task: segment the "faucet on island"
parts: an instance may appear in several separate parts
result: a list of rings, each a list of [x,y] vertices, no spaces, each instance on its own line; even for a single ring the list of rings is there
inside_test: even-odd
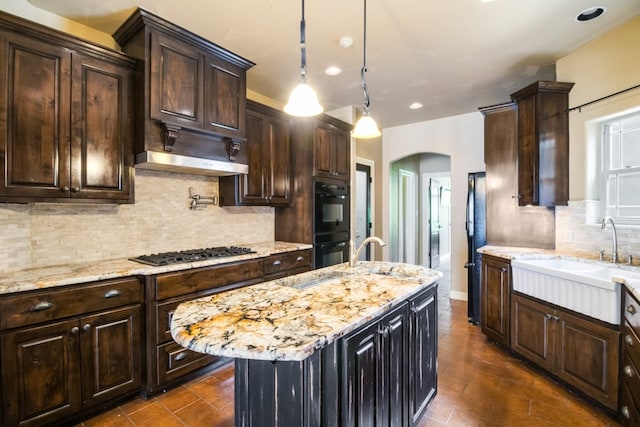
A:
[[[613,221],[612,217],[608,216],[606,216],[602,221],[601,225],[601,229],[606,229],[606,226],[607,222],[610,222],[612,228],[613,244],[612,262],[614,263],[618,263],[619,262],[617,249],[617,233],[614,221]]]
[[[367,244],[371,242],[376,242],[382,247],[387,244],[381,239],[375,236],[371,236],[366,238],[359,246],[354,252],[355,243],[353,238],[350,241],[350,252],[349,267],[355,267],[358,257],[361,251],[365,246]]]

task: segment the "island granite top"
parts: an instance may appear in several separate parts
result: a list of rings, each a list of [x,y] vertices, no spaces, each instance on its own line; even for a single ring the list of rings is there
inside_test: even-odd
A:
[[[126,258],[42,267],[14,271],[0,274],[0,295],[55,287],[139,275],[151,275],[228,263],[253,259],[290,251],[313,248],[310,244],[284,242],[280,241],[260,242],[262,243],[240,244],[236,246],[249,246],[256,253],[198,261],[160,266],[152,266],[132,261]]]
[[[353,269],[347,263],[303,273],[186,302],[179,305],[172,317],[171,332],[176,342],[184,347],[198,352],[229,357],[262,360],[303,360],[321,348],[361,326],[436,282],[443,273],[420,266],[386,262],[359,262]]]

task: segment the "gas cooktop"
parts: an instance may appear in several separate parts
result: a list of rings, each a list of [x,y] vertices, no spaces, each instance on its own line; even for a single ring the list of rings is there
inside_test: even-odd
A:
[[[130,259],[130,260],[154,266],[160,266],[206,260],[216,258],[233,256],[256,253],[249,248],[232,246],[228,247],[216,247],[161,253],[148,255],[144,255]]]

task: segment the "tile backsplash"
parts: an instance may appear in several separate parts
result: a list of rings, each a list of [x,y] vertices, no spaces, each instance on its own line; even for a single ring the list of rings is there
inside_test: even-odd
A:
[[[215,246],[247,244],[274,240],[274,209],[270,207],[232,207],[204,206],[194,210],[189,208],[189,187],[202,196],[218,195],[218,178],[156,171],[136,170],[135,193],[135,205],[65,204],[34,203],[26,204],[0,204],[0,273],[34,267],[127,257],[158,252]]]
[[[613,246],[612,228],[608,224],[606,230],[602,230],[600,225],[602,218],[599,201],[587,200],[583,201],[570,201],[567,207],[556,206],[556,250],[575,253],[588,258],[597,258],[600,250],[604,250],[606,260],[610,260]],[[619,260],[626,263],[627,255],[633,255],[635,265],[640,261],[640,227],[616,224]]]

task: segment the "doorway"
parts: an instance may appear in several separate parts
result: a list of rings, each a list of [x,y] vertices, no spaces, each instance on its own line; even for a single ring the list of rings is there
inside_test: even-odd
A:
[[[373,225],[372,214],[372,168],[371,164],[356,163],[355,187],[355,247],[359,247],[362,242],[371,235]],[[367,245],[360,254],[358,259],[365,261],[372,260],[371,245]]]
[[[416,264],[417,242],[417,224],[416,217],[418,212],[416,201],[417,197],[416,184],[416,174],[411,171],[399,168],[398,193],[398,261],[410,264]]]

